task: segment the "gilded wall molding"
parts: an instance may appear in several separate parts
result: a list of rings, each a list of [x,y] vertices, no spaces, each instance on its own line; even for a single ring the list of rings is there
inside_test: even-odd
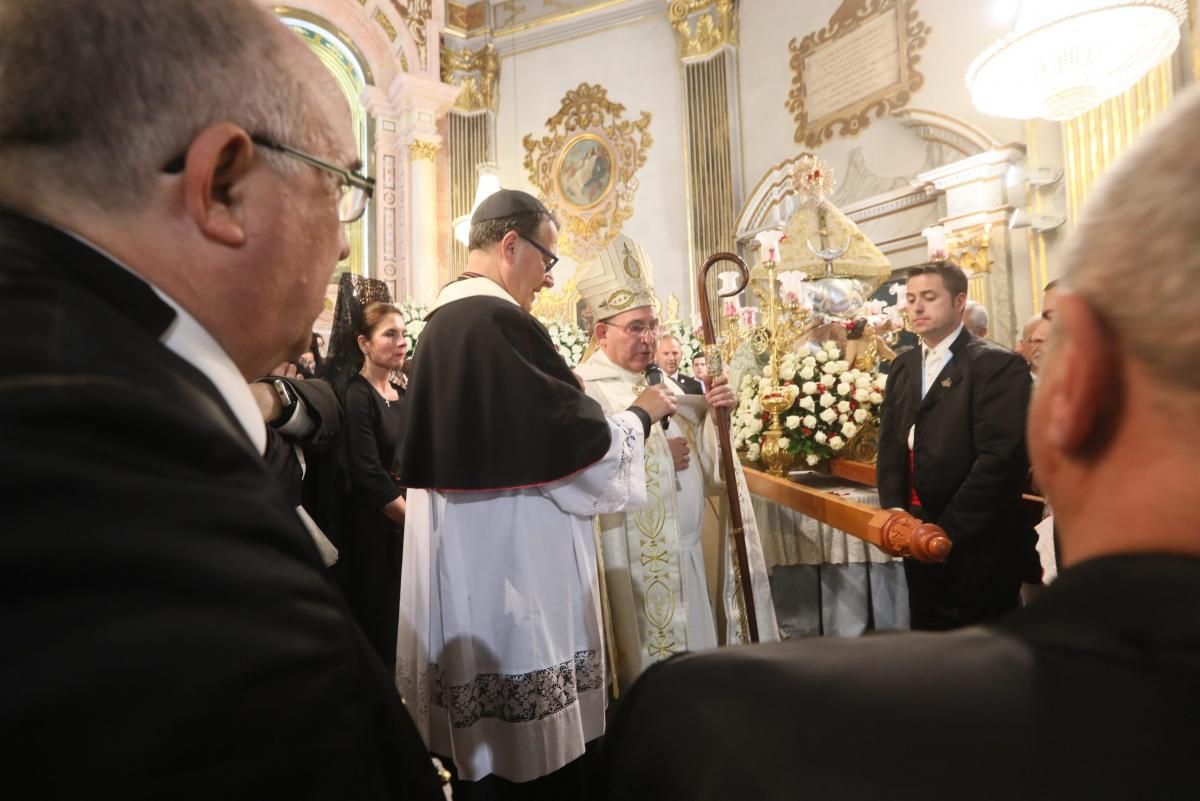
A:
[[[786,106],[793,115],[796,126],[794,141],[808,147],[815,147],[837,135],[854,136],[870,124],[871,118],[894,112],[908,105],[913,94],[924,85],[923,75],[916,69],[922,49],[931,30],[919,17],[915,0],[844,0],[825,28],[802,38],[793,38],[789,44],[791,55],[790,64],[794,74]],[[896,16],[895,27],[897,38],[899,79],[863,97],[850,98],[844,106],[814,119],[811,114],[811,86],[806,84],[806,61],[849,36],[892,15]]]
[[[685,60],[707,56],[725,46],[737,46],[737,18],[734,0],[673,0],[668,8],[670,22],[675,32],[680,57]]]
[[[394,42],[398,36],[398,32],[384,11],[377,7],[372,17],[384,32],[390,42]]]
[[[414,140],[408,146],[409,153],[410,157],[413,161],[422,160],[434,161],[440,148],[438,143],[425,140]]]
[[[432,0],[390,0],[392,7],[405,26],[415,45],[421,62],[422,71],[428,68],[428,27],[433,15]]]
[[[454,106],[457,110],[467,112],[490,110],[495,111],[498,97],[496,90],[499,72],[499,61],[494,45],[489,43],[478,50],[455,50],[444,47],[441,52],[441,77],[444,82],[461,88]]]
[[[558,214],[562,222],[559,241],[560,251],[582,263],[588,261],[619,233],[623,222],[633,215],[633,201],[638,185],[636,174],[646,159],[646,151],[653,142],[648,130],[651,119],[650,112],[642,112],[637,120],[622,119],[626,107],[609,100],[604,86],[582,83],[563,97],[559,111],[545,123],[550,133],[539,139],[528,133],[523,140],[526,153],[524,166],[541,199]]]

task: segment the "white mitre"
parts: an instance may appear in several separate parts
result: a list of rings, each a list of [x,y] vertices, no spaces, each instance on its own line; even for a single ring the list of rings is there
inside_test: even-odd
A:
[[[626,235],[618,235],[576,276],[576,286],[594,321],[605,320],[630,309],[646,306],[656,306],[657,302],[654,294],[652,266],[644,250]]]

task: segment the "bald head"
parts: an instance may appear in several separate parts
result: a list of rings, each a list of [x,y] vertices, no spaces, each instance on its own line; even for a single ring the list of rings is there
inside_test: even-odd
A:
[[[1043,359],[1029,417],[1029,446],[1038,480],[1054,503],[1066,564],[1107,554],[1147,551],[1200,555],[1200,538],[1190,521],[1192,500],[1200,490],[1200,477],[1193,467],[1200,442],[1200,421],[1194,413],[1200,400],[1200,328],[1193,319],[1200,304],[1200,150],[1194,146],[1194,132],[1200,124],[1200,86],[1181,93],[1171,108],[1109,170],[1089,200],[1067,248],[1046,355]]]

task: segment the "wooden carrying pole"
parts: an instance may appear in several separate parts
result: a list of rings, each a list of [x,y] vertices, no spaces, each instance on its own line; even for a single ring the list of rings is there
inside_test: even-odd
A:
[[[950,553],[952,544],[944,530],[935,524],[923,522],[901,509],[881,509],[856,503],[837,496],[750,468],[745,468],[748,489],[756,495],[766,498],[875,545],[889,555],[907,557],[928,563],[943,563]]]
[[[728,495],[733,537],[735,541],[739,583],[746,617],[748,641],[759,642],[756,612],[751,583],[751,576],[740,500],[734,465],[735,458],[729,431],[729,409],[712,409],[717,427],[721,469]],[[720,252],[709,257],[702,265],[697,278],[697,295],[699,302],[705,348],[710,374],[723,374],[724,367],[716,356],[716,340],[707,293],[707,279],[710,269],[719,262],[728,261],[736,265],[739,275],[739,285],[727,294],[718,293],[718,299],[739,294],[749,282],[749,271],[744,261],[734,253]]]

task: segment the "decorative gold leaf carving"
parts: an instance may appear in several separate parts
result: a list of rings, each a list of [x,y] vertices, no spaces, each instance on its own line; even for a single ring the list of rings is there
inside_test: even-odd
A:
[[[793,140],[808,147],[815,147],[832,138],[835,132],[840,136],[854,136],[869,125],[872,116],[879,117],[905,107],[915,92],[923,86],[924,78],[916,69],[922,49],[931,30],[919,17],[915,0],[845,0],[832,16],[827,27],[800,40],[793,38],[788,46],[792,54],[790,61],[794,74],[786,107],[792,114],[797,126]],[[860,28],[864,23],[895,9],[899,40],[900,80],[890,86],[820,119],[810,120],[806,109],[805,60],[815,52]]]
[[[441,77],[444,82],[462,87],[454,107],[463,111],[493,110],[496,99],[496,85],[499,69],[499,61],[494,46],[490,43],[477,51],[442,49],[441,54]]]
[[[576,89],[566,92],[558,113],[545,122],[550,134],[539,139],[528,133],[523,140],[526,152],[524,167],[543,201],[557,213],[561,221],[559,250],[580,262],[587,262],[620,232],[621,224],[632,216],[634,196],[638,187],[636,173],[646,160],[646,151],[653,142],[648,130],[651,119],[650,112],[642,112],[638,120],[622,120],[625,107],[608,99],[606,88],[582,82]],[[579,167],[580,159],[570,158],[578,148],[588,149],[588,158],[600,162],[596,171],[608,170],[607,180],[585,191],[576,183],[565,179],[567,170]]]
[[[382,9],[377,8],[373,16],[374,19],[384,31],[390,41],[394,42],[398,34],[396,29]]]
[[[673,0],[668,9],[670,22],[676,33],[680,57],[684,59],[708,55],[723,46],[736,44],[736,15],[734,11],[734,0]]]
[[[405,25],[416,46],[421,62],[422,69],[428,68],[427,49],[427,26],[432,17],[432,0],[408,0],[404,3],[399,0],[391,0],[391,5]]]

